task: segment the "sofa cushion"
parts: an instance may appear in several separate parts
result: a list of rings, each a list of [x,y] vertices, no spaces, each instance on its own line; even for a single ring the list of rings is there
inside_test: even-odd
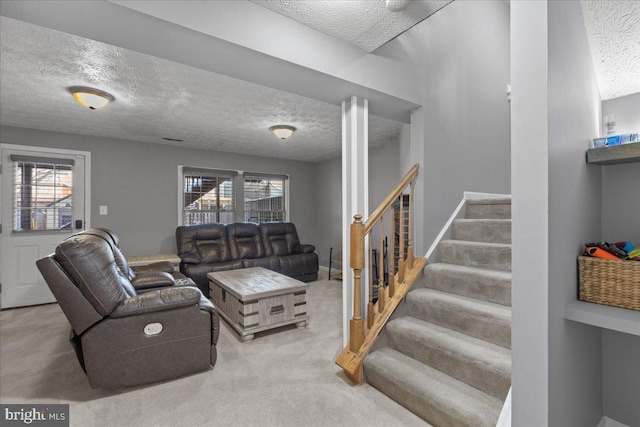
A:
[[[280,272],[280,260],[276,257],[267,257],[269,258],[253,259],[243,259],[242,261],[244,268],[258,267],[262,267],[273,271]]]
[[[266,256],[284,256],[293,254],[296,247],[300,245],[300,243],[295,225],[292,223],[262,223],[259,227],[265,249]]]
[[[206,275],[210,272],[222,271],[240,269],[244,268],[242,260],[234,260],[220,263],[202,264],[185,264],[183,267],[185,274],[195,282],[198,287],[207,298],[209,297],[209,281]]]
[[[277,257],[280,265],[280,273],[284,274],[291,277],[295,277],[304,276],[308,274],[317,273],[318,269],[318,256],[314,253],[300,253],[302,254],[288,255],[290,256]]]
[[[181,226],[177,228],[176,235],[178,254],[182,262],[192,264],[225,262],[231,260],[231,252],[229,246],[226,227],[220,224],[202,224],[195,226]]]
[[[265,252],[260,233],[257,225],[252,223],[236,223],[227,225],[227,230],[232,257],[234,260],[241,259],[257,259],[265,257]]]

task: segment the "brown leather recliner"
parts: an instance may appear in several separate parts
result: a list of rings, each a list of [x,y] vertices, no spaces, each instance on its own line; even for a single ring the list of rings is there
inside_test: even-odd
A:
[[[116,388],[156,382],[205,370],[215,364],[217,356],[216,347],[219,331],[219,321],[216,308],[193,286],[159,286],[157,282],[151,287],[145,279],[137,285],[129,280],[116,263],[112,246],[99,233],[85,232],[71,237],[57,246],[55,253],[37,261],[37,265],[72,327],[71,341],[92,388]]]

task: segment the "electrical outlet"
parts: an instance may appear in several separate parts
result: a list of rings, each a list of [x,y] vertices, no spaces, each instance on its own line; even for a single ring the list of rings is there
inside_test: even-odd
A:
[[[99,214],[102,215],[107,215],[108,213],[108,207],[106,206],[100,206],[99,209]]]

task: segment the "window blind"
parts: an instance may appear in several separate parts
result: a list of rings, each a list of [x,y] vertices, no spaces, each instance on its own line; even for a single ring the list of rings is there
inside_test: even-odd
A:
[[[188,167],[183,167],[183,225],[191,225],[207,223],[218,223],[225,224],[234,222],[235,202],[234,179],[238,172],[230,171]]]
[[[243,177],[244,187],[244,211],[245,221],[252,222],[269,222],[273,221],[282,222],[287,220],[287,214],[286,210],[287,202],[287,184],[288,176],[284,175],[255,173],[246,172]]]

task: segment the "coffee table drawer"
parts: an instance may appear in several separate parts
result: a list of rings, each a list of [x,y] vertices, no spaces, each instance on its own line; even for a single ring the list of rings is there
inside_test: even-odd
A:
[[[294,318],[294,309],[293,294],[289,294],[270,297],[259,300],[259,326],[266,326],[286,321]]]

